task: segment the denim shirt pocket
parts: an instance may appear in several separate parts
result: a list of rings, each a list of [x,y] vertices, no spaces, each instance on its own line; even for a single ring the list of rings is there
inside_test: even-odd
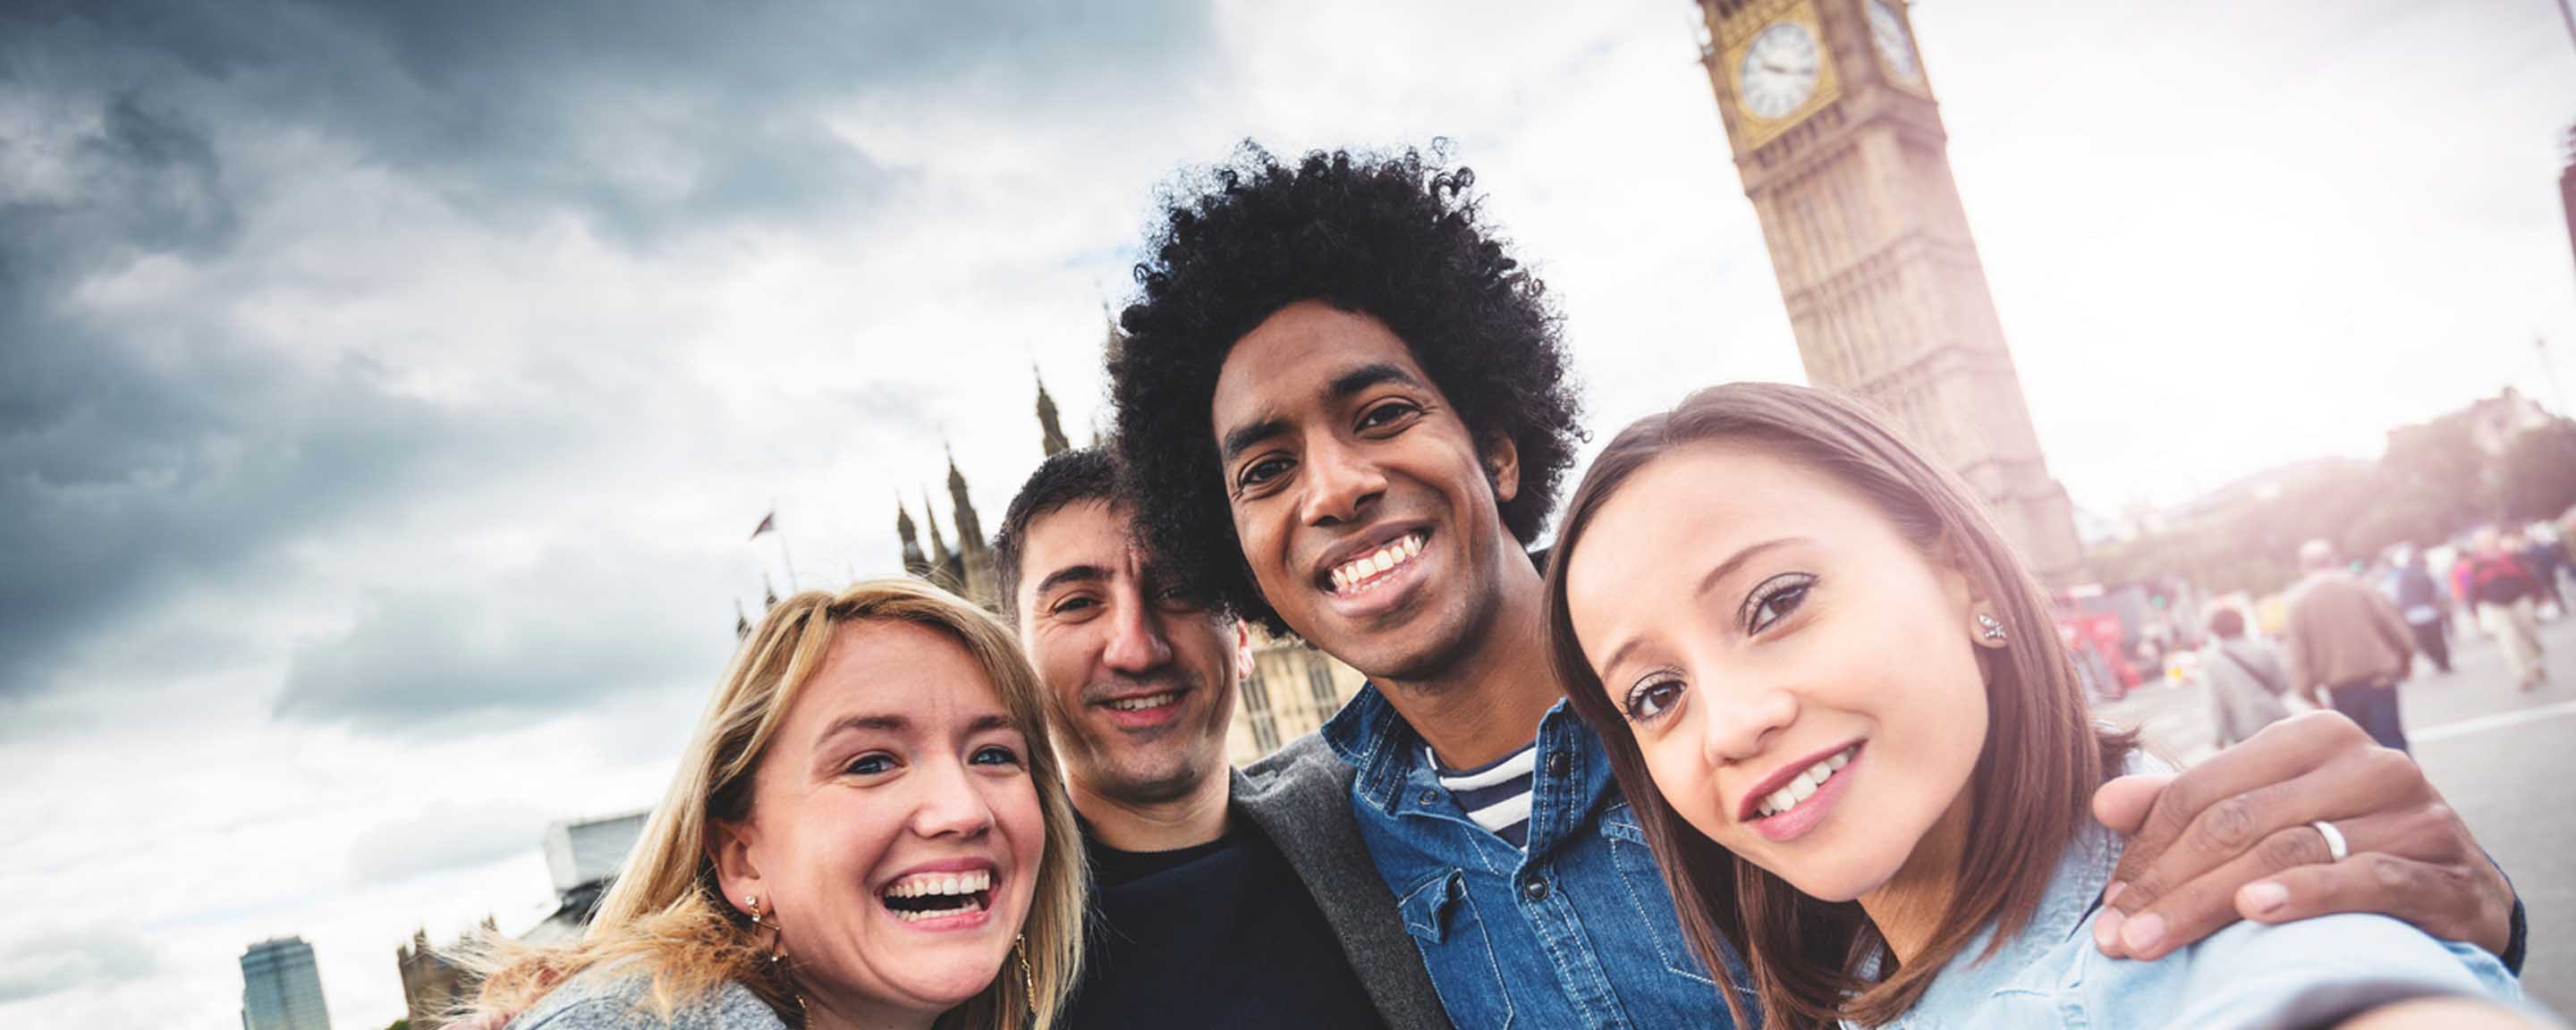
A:
[[[1691,951],[1682,930],[1674,902],[1642,829],[1628,804],[1621,801],[1606,811],[1599,823],[1622,887],[1640,924],[1644,926],[1668,972],[1714,987],[1716,983]]]
[[[1494,951],[1461,869],[1451,868],[1437,871],[1402,894],[1398,906],[1407,931],[1414,938],[1440,998],[1452,1021],[1462,1027],[1511,1027],[1514,1008]]]

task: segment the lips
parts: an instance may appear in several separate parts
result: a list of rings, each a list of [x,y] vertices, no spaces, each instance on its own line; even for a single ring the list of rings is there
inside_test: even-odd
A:
[[[877,892],[880,902],[897,921],[924,930],[963,929],[986,922],[1001,879],[991,861],[971,859],[936,863],[896,877]]]
[[[1315,576],[1316,585],[1335,597],[1352,598],[1362,596],[1387,582],[1419,558],[1430,536],[1429,529],[1396,527],[1338,548],[1326,556]]]
[[[1737,819],[1746,822],[1792,810],[1800,802],[1811,796],[1855,757],[1863,743],[1852,739],[1783,765],[1748,790],[1737,806]],[[1811,775],[1820,768],[1823,776]]]

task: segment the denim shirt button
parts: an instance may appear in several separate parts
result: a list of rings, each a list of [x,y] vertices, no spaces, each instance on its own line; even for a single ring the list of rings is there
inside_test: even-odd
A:
[[[1557,752],[1550,755],[1547,762],[1547,770],[1550,777],[1563,778],[1568,774],[1572,763],[1571,756],[1563,752]]]
[[[1430,805],[1436,802],[1437,798],[1436,792],[1431,790],[1425,789],[1419,796],[1419,803],[1425,805]]]
[[[1549,884],[1542,878],[1533,875],[1523,883],[1522,892],[1527,900],[1534,903],[1545,900],[1550,892]]]

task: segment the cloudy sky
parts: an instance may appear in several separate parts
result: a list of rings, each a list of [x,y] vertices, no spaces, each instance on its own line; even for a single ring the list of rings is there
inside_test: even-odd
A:
[[[419,926],[444,940],[488,913],[522,928],[548,903],[538,838],[548,820],[649,804],[727,653],[735,607],[788,573],[774,544],[743,539],[773,503],[805,585],[892,569],[894,503],[940,487],[950,444],[989,524],[1038,454],[1032,374],[1042,374],[1078,438],[1099,415],[1102,302],[1123,297],[1158,184],[1252,136],[1278,151],[1450,141],[1562,303],[1594,423],[1605,430],[1716,380],[1802,376],[1769,266],[1726,148],[1683,1],[876,3],[868,6],[458,3],[347,6],[244,0],[223,4],[11,3],[0,16],[0,820],[21,838],[0,857],[0,1025],[234,1028],[244,946],[283,933],[313,941],[337,1026],[380,1027],[402,1013],[392,951]],[[1915,17],[1973,224],[2048,456],[2081,507],[2105,514],[2318,453],[2374,455],[2386,430],[2513,385],[2548,397],[2535,335],[2576,348],[2576,278],[2554,180],[2576,103],[2576,52],[2551,2],[1924,0]]]

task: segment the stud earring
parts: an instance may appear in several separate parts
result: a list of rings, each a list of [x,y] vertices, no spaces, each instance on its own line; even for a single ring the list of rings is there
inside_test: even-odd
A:
[[[1980,613],[1975,617],[1980,629],[1980,635],[1983,640],[1995,642],[2003,641],[2008,637],[2005,629],[1998,619],[1989,614]]]

